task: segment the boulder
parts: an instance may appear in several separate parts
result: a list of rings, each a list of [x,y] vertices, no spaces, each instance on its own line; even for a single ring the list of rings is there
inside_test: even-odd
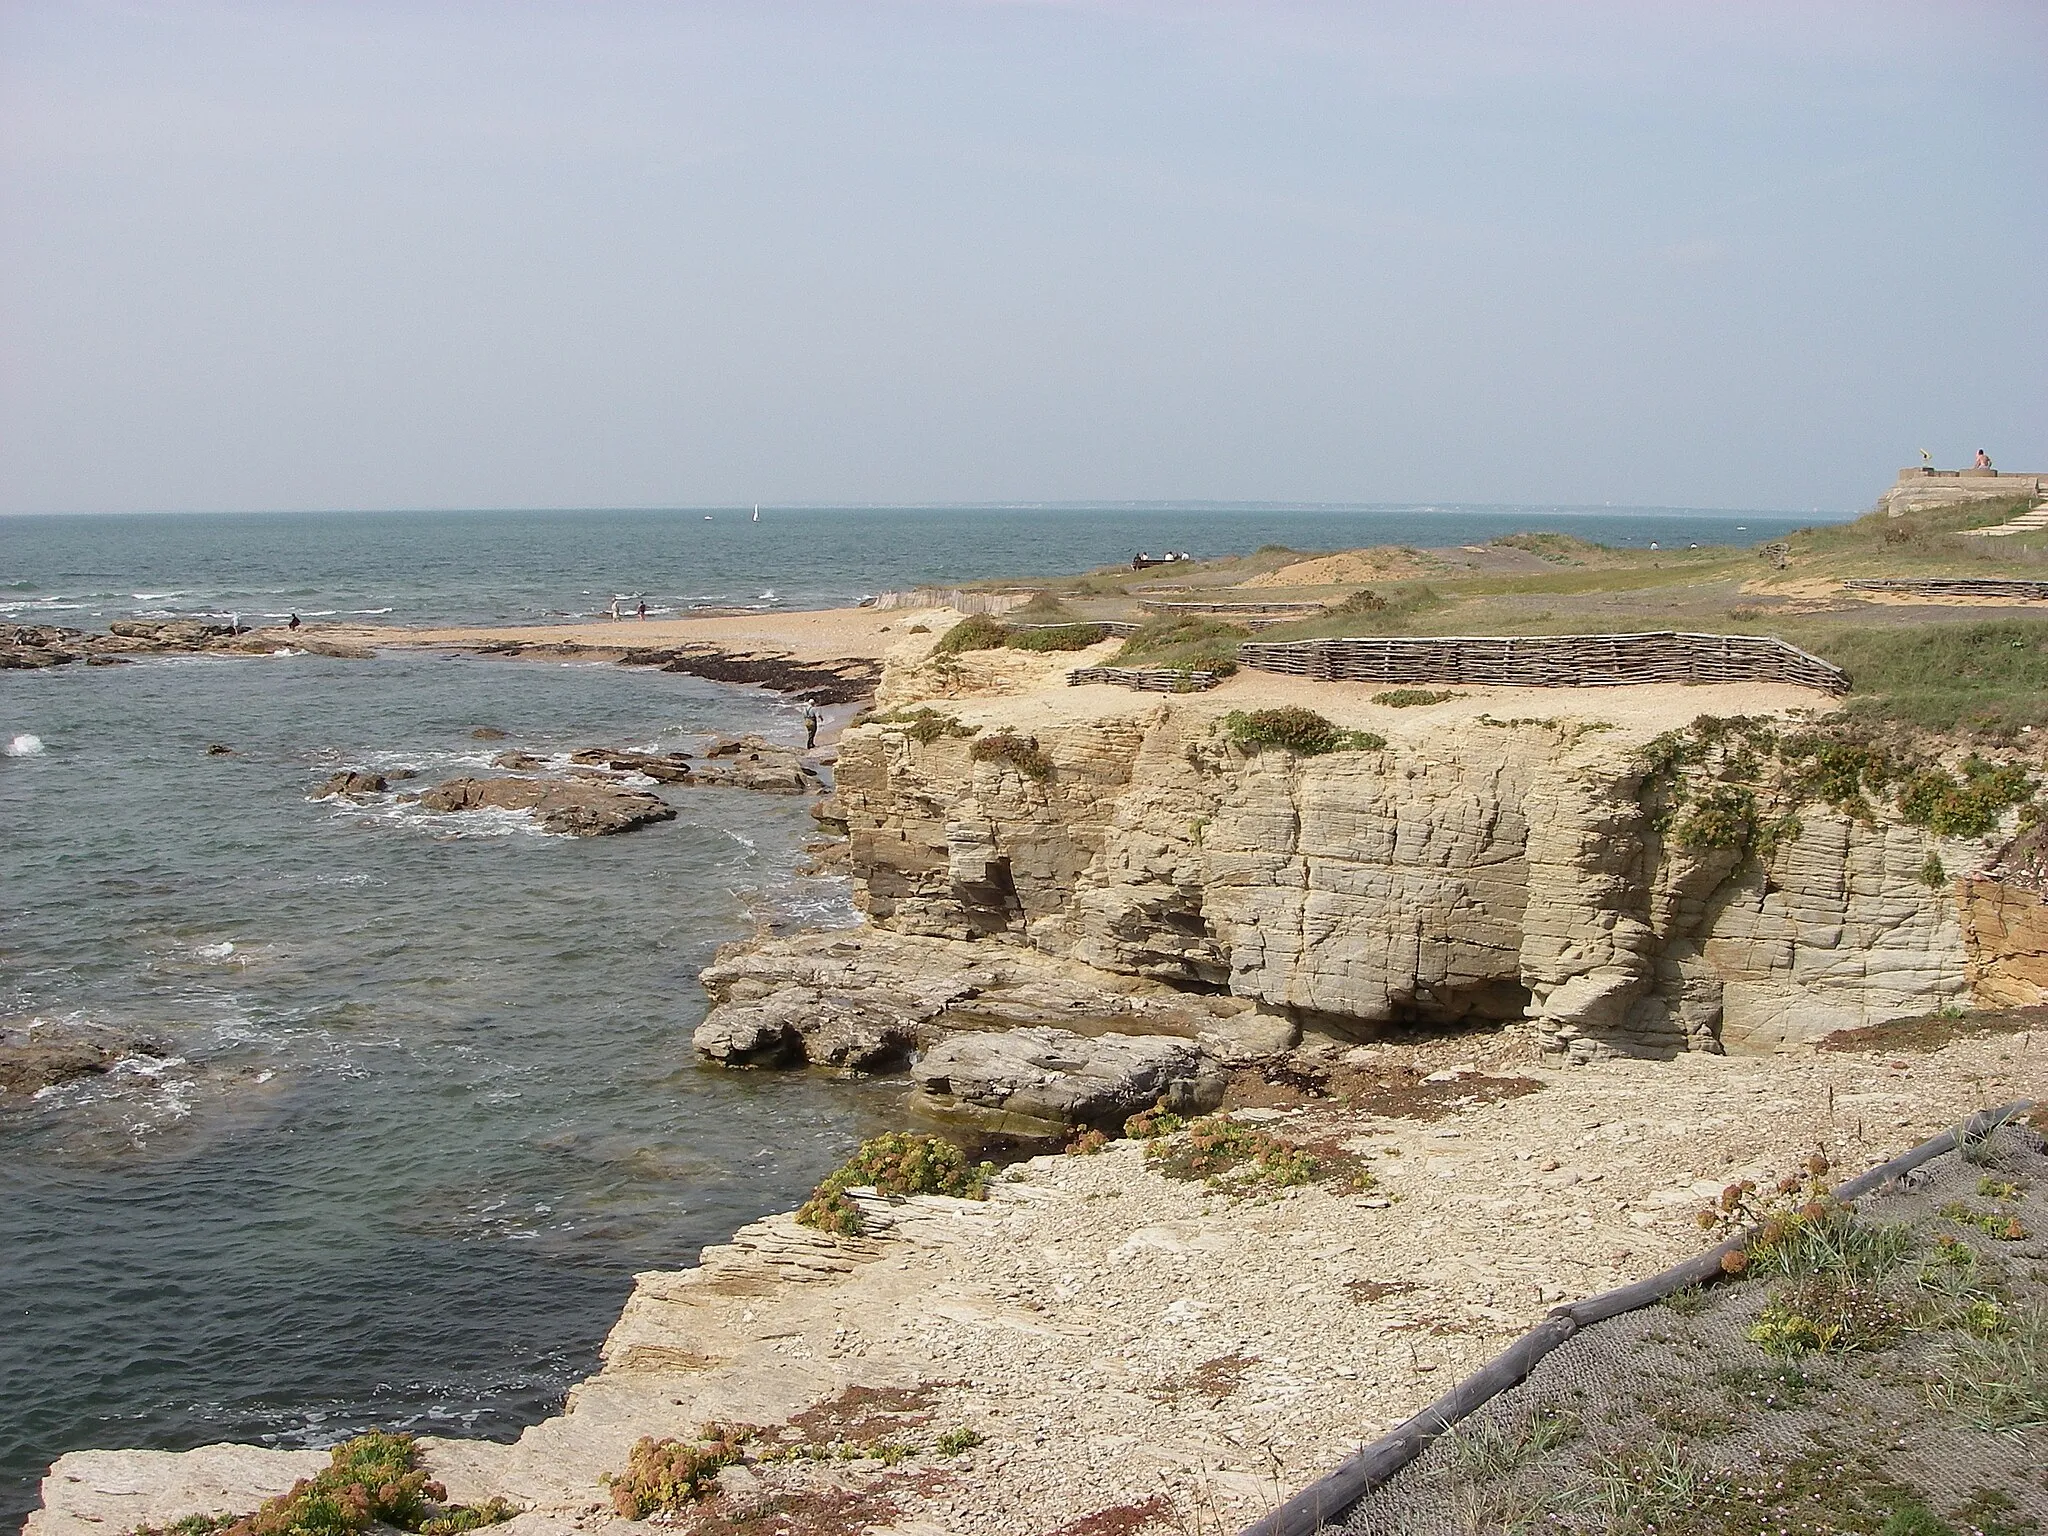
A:
[[[579,750],[571,754],[571,760],[579,765],[601,767],[623,772],[638,772],[659,782],[685,784],[696,782],[687,754],[660,754],[624,749],[593,747]]]
[[[1242,1054],[1245,1041],[1277,1036],[1281,1050],[1293,1043],[1293,1028],[1280,1020],[1261,1030],[1250,1003],[1229,997],[1185,993],[1138,978],[1110,975],[1008,943],[952,941],[862,927],[727,945],[699,976],[715,1004],[694,1035],[695,1048],[706,1057],[730,1066],[819,1065],[857,1071],[893,1070],[955,1031],[1046,1025],[1076,1034],[1156,1034],[1200,1042],[1211,1057]]]
[[[525,752],[514,750],[498,753],[492,760],[492,766],[514,772],[530,772],[543,767],[541,760]]]
[[[316,800],[333,797],[353,799],[387,792],[388,784],[384,775],[366,770],[344,770],[334,774],[307,798]]]
[[[512,777],[491,779],[461,778],[447,781],[418,794],[417,803],[424,809],[446,814],[495,809],[532,812],[544,831],[561,835],[594,836],[615,834],[676,817],[674,809],[651,793],[586,781],[571,782]]]
[[[1079,1126],[1118,1130],[1126,1118],[1163,1100],[1176,1112],[1193,1113],[1213,1109],[1222,1102],[1226,1074],[1195,1042],[1166,1036],[1109,1034],[1091,1037],[1049,1027],[955,1034],[932,1048],[911,1067],[917,1090],[912,1106],[927,1114],[1007,1136],[1059,1136]]]
[[[109,632],[116,636],[145,643],[153,647],[172,650],[205,648],[212,640],[235,637],[236,631],[232,626],[193,619],[180,620],[116,620],[108,624]]]

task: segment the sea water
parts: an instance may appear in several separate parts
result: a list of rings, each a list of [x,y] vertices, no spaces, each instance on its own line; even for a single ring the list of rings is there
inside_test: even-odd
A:
[[[0,1018],[96,1024],[154,1037],[166,1052],[0,1109],[0,1518],[18,1519],[50,1459],[79,1446],[178,1448],[226,1438],[318,1446],[370,1425],[506,1437],[552,1410],[594,1358],[637,1269],[680,1265],[748,1219],[793,1204],[857,1139],[893,1121],[901,1085],[699,1069],[689,1039],[706,1006],[695,978],[718,944],[760,929],[851,922],[845,883],[801,874],[805,802],[741,791],[670,789],[678,820],[607,840],[543,837],[520,815],[443,816],[307,798],[338,767],[473,773],[506,748],[547,756],[591,744],[686,750],[716,731],[798,740],[797,708],[771,695],[643,669],[413,656],[354,662],[287,654],[0,674]],[[540,620],[602,611],[614,594],[649,594],[651,607],[820,605],[894,587],[1124,561],[1138,548],[1230,553],[1272,542],[1319,550],[1379,542],[1460,543],[1543,525],[1614,543],[1759,541],[1800,521],[1786,516],[1502,510],[1323,512],[1124,509],[780,512],[483,514],[0,519],[0,619],[92,627],[133,614],[345,615],[410,623]]]

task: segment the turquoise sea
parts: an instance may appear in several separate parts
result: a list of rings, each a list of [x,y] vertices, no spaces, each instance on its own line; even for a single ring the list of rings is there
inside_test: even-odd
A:
[[[809,822],[803,802],[736,791],[670,790],[679,819],[621,838],[579,841],[537,836],[515,817],[481,822],[307,801],[307,791],[340,766],[472,771],[505,747],[542,754],[592,744],[684,746],[708,733],[753,730],[797,740],[797,711],[774,696],[654,671],[415,656],[349,662],[299,655],[0,672],[0,1023],[83,1021],[155,1035],[170,1055],[0,1107],[0,1520],[18,1521],[52,1457],[84,1446],[177,1448],[225,1438],[318,1446],[371,1424],[510,1437],[587,1372],[637,1269],[681,1265],[742,1222],[793,1203],[855,1140],[890,1121],[898,1085],[699,1070],[689,1040],[704,1005],[694,977],[716,946],[757,926],[851,922],[844,883],[797,874]],[[1795,514],[1547,508],[1030,508],[662,511],[0,518],[0,620],[98,627],[127,615],[343,616],[410,624],[538,621],[601,611],[614,595],[645,595],[655,613],[708,605],[823,606],[913,584],[1126,562],[1134,551],[1461,543],[1544,526],[1615,544],[1763,541],[1815,518]]]

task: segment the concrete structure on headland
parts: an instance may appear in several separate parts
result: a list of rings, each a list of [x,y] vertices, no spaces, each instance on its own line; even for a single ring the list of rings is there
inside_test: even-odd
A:
[[[1897,483],[1880,498],[1879,508],[1895,516],[1916,509],[2011,497],[2048,495],[2048,472],[2018,472],[1970,468],[1945,471],[1922,466],[1900,470]]]

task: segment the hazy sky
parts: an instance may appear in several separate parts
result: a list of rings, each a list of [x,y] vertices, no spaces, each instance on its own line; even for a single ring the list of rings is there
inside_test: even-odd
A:
[[[2048,468],[2048,6],[2031,3],[1255,3],[987,0],[554,4],[0,1],[0,510],[561,506],[1108,498],[1617,503],[1802,509],[1864,506],[1922,446],[1952,466],[1983,445],[2004,468]]]

